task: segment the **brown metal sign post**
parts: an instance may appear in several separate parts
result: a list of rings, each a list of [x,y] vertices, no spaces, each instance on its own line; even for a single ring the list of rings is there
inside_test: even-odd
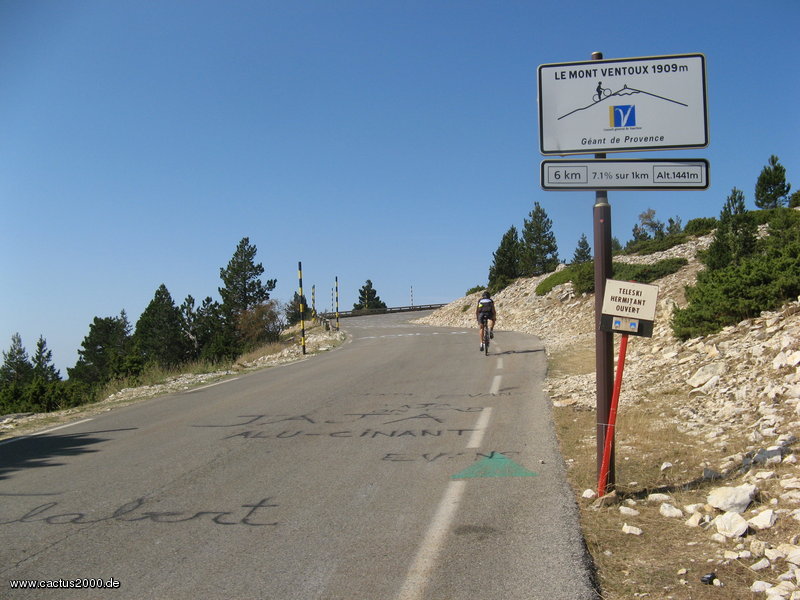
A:
[[[597,468],[598,476],[602,469],[602,460],[609,420],[613,387],[613,334],[601,330],[600,324],[606,279],[612,278],[611,224],[611,208],[609,203],[607,190],[596,190],[596,195],[593,216],[594,245],[595,321],[596,337],[595,341],[596,363],[596,412]],[[615,484],[614,449],[612,444],[609,456],[609,464],[606,484],[613,489]],[[591,60],[602,60],[604,55],[600,52],[592,52]],[[595,154],[595,159],[606,159],[606,154]]]

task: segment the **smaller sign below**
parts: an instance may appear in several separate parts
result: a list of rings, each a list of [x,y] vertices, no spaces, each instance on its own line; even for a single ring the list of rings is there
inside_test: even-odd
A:
[[[607,279],[606,283],[600,324],[601,330],[647,337],[652,337],[658,294],[658,286]]]
[[[546,190],[579,191],[602,190],[627,190],[631,191],[664,190],[703,190],[709,188],[709,162],[705,159],[674,159],[670,160],[630,159],[573,159],[557,160],[542,160],[541,167],[541,187]]]
[[[621,317],[614,317],[612,320],[612,330],[633,333],[637,333],[639,329],[640,320]]]

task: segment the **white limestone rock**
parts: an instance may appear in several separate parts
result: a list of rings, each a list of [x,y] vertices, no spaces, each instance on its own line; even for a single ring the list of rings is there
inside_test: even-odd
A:
[[[717,517],[714,522],[718,533],[728,538],[735,538],[743,536],[747,531],[749,526],[747,521],[737,512],[728,512]]]
[[[639,528],[634,526],[630,526],[626,523],[624,523],[622,530],[625,534],[635,535],[638,536],[642,535],[643,531]]]
[[[702,517],[702,513],[698,512],[694,512],[685,522],[686,525],[690,527],[699,527]]]
[[[757,593],[761,593],[765,592],[773,587],[773,585],[765,581],[757,580],[750,586],[750,591]]]
[[[682,518],[684,515],[682,511],[671,504],[667,503],[662,503],[659,510],[660,514],[665,517],[670,518]]]
[[[709,363],[697,370],[694,374],[687,382],[692,388],[697,388],[702,386],[716,376],[720,377],[726,372],[728,368],[725,362],[719,362]]]
[[[666,502],[671,500],[670,496],[660,493],[652,493],[647,496],[647,502]]]
[[[763,511],[754,517],[748,520],[748,524],[754,529],[759,530],[769,529],[774,525],[777,519],[776,513],[771,508]]]
[[[763,558],[749,567],[751,570],[756,571],[762,570],[770,567],[771,565],[770,560]]]
[[[712,490],[707,499],[708,504],[723,511],[730,512],[743,513],[747,508],[753,499],[757,491],[757,486],[750,484],[744,484],[736,487],[722,487]]]

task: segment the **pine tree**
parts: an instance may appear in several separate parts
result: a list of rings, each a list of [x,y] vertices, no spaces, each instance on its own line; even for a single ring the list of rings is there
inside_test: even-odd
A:
[[[176,306],[170,293],[165,285],[161,284],[155,293],[154,297],[145,309],[136,324],[133,340],[135,350],[144,364],[153,364],[163,367],[174,367],[186,361],[189,349],[183,330],[183,321],[180,308]]]
[[[781,165],[777,156],[772,155],[769,160],[769,164],[764,167],[757,180],[755,188],[755,203],[758,208],[767,209],[777,208],[786,205],[791,186],[786,181],[786,169]]]
[[[198,336],[198,315],[195,309],[195,300],[191,294],[189,294],[179,308],[181,319],[181,326],[182,334],[186,347],[188,361],[195,359],[199,356],[200,350],[200,346]]]
[[[301,321],[301,313],[300,306],[302,302],[304,309],[304,317],[307,321],[312,317],[309,305],[306,300],[305,296],[300,296],[298,292],[295,292],[291,302],[286,307],[284,312],[288,325],[293,325]]]
[[[376,309],[386,308],[386,304],[381,300],[373,286],[372,281],[368,279],[363,287],[359,291],[359,302],[353,305],[353,310]]]
[[[521,253],[520,262],[522,275],[527,277],[538,276],[555,270],[559,263],[556,239],[552,231],[552,221],[538,202],[534,202],[534,209],[529,213],[529,219],[525,219],[522,232]]]
[[[11,339],[11,345],[8,352],[3,351],[3,363],[0,367],[0,388],[14,384],[21,386],[26,385],[31,382],[33,375],[34,367],[23,344],[19,333],[14,333]]]
[[[795,208],[800,207],[800,190],[796,191],[790,196],[789,201],[789,208]]]
[[[585,234],[582,234],[580,238],[572,259],[572,264],[580,264],[592,261],[592,256],[591,249]]]
[[[244,237],[239,243],[233,255],[226,268],[220,268],[220,276],[225,286],[218,289],[222,299],[222,307],[227,316],[235,316],[269,300],[269,292],[275,288],[276,279],[268,280],[265,285],[260,278],[264,272],[264,268],[261,263],[255,264],[257,249],[255,245],[251,245],[248,237]]]
[[[714,238],[708,250],[705,260],[706,264],[710,270],[717,270],[739,262],[744,258],[753,254],[756,250],[757,232],[757,227],[745,208],[745,199],[742,191],[734,187],[722,208],[719,221]]]
[[[61,380],[60,373],[52,363],[52,351],[47,348],[46,340],[41,335],[37,343],[36,352],[32,361],[34,379],[39,379],[46,383],[52,383]]]
[[[89,329],[89,333],[82,342],[82,348],[78,350],[79,358],[74,367],[68,369],[69,378],[91,385],[103,384],[115,378],[126,374],[126,362],[129,356],[131,345],[130,325],[126,313],[122,310],[119,317],[94,318]]]
[[[675,235],[679,234],[683,232],[682,222],[681,217],[677,216],[674,218],[669,218],[667,228],[667,235]]]
[[[497,250],[493,255],[493,263],[489,271],[488,282],[488,286],[492,293],[496,293],[506,287],[514,280],[521,276],[520,267],[520,260],[521,246],[517,230],[515,226],[511,226],[509,230],[504,234]]]

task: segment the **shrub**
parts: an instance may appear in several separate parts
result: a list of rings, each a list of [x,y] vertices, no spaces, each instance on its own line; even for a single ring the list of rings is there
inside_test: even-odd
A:
[[[671,258],[659,261],[651,265],[641,265],[625,263],[613,263],[613,278],[618,280],[629,281],[633,281],[647,284],[679,271],[683,267],[688,265],[688,260],[684,258]]]
[[[691,236],[701,236],[709,234],[718,226],[718,222],[716,218],[710,217],[707,218],[706,217],[689,220],[684,228],[684,233]]]
[[[688,307],[674,311],[672,324],[673,332],[680,340],[715,333],[725,327],[756,316],[765,310],[774,310],[786,301],[800,294],[800,216],[778,209],[770,212],[770,236],[765,239],[758,252],[720,269],[713,270],[709,269],[698,274],[696,285],[687,288]]]
[[[535,293],[540,296],[547,294],[556,286],[573,280],[574,275],[578,267],[588,264],[591,265],[594,263],[581,263],[581,265],[570,265],[560,271],[553,273],[540,282],[535,289]]]
[[[482,291],[486,289],[486,287],[481,285],[479,285],[469,289],[465,294],[467,296],[474,294],[474,293]]]
[[[513,283],[514,280],[510,279],[504,275],[499,275],[495,280],[488,288],[488,290],[493,297],[495,295]]]
[[[649,255],[658,252],[667,250],[675,246],[685,243],[689,236],[685,233],[678,233],[659,238],[655,238],[630,242],[626,247],[625,254]]]
[[[612,278],[617,280],[634,281],[641,283],[649,283],[676,272],[689,263],[685,258],[664,259],[652,265],[639,265],[615,262],[612,265]],[[572,281],[576,293],[594,293],[594,263],[583,263],[578,265],[572,265],[548,277],[539,284],[536,289],[537,295],[545,295],[555,287],[568,281]]]

